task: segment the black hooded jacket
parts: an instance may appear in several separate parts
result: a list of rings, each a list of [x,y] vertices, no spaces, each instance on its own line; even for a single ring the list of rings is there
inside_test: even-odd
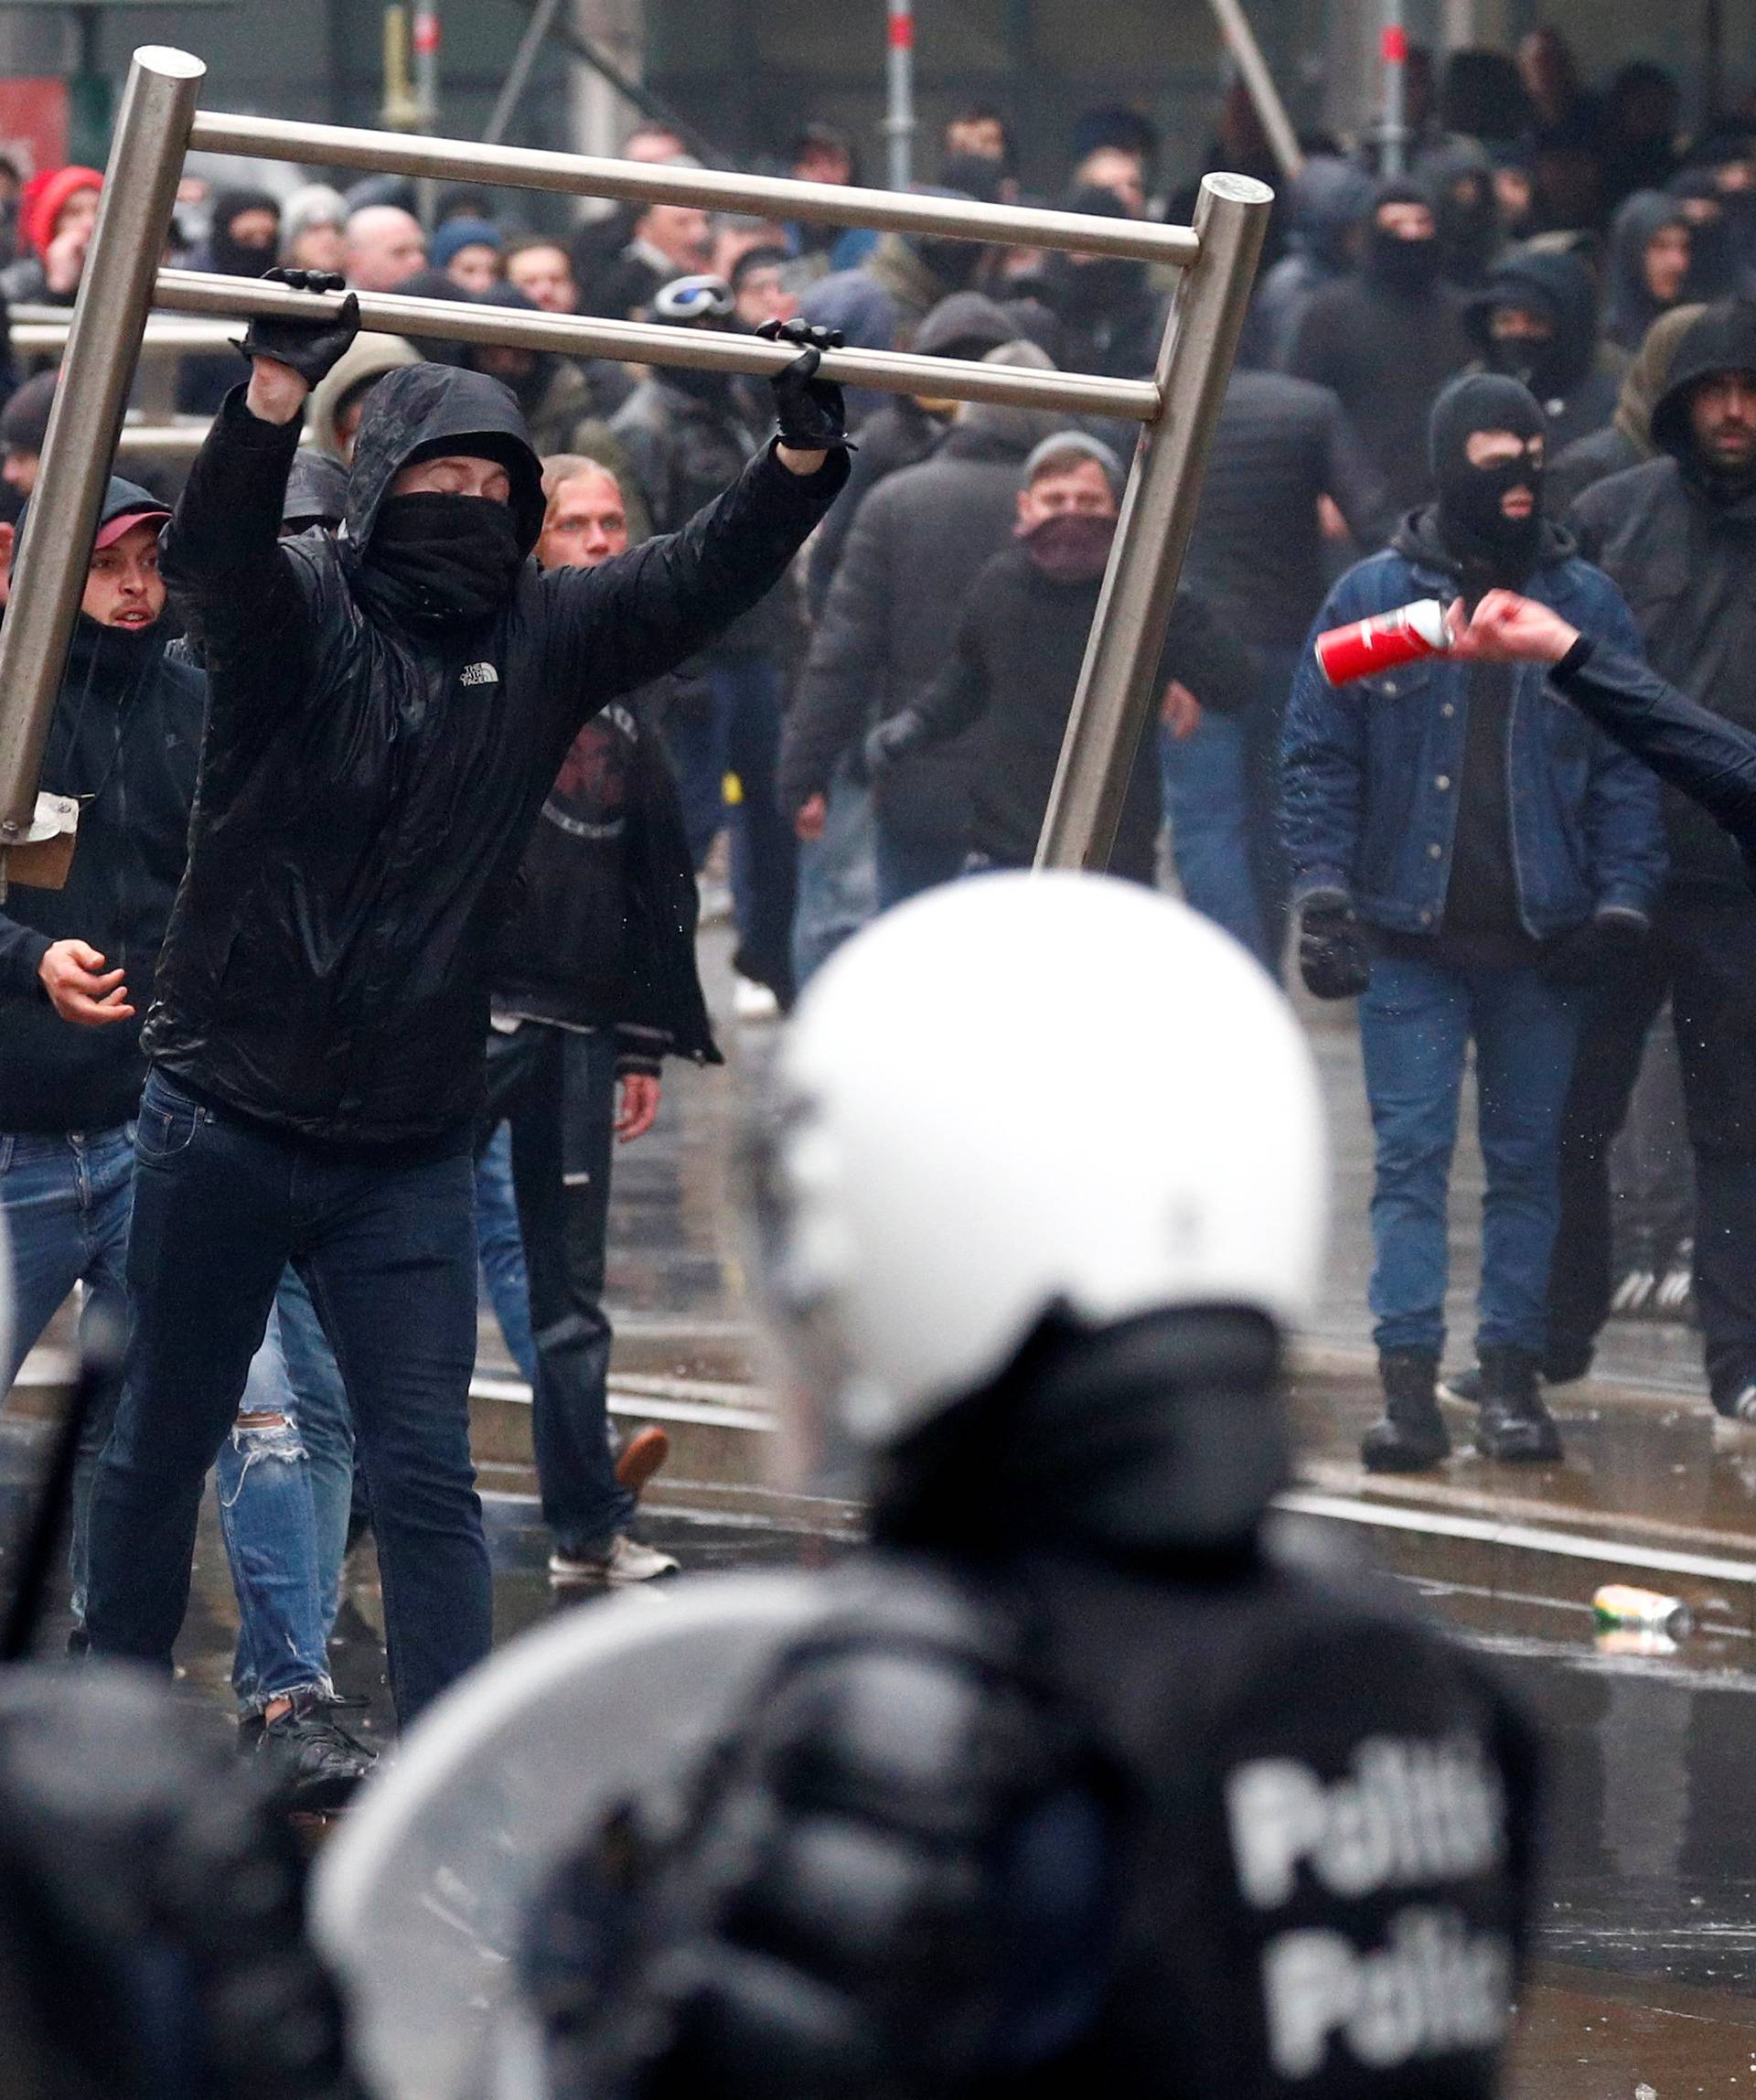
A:
[[[1700,470],[1691,435],[1688,398],[1697,380],[1727,369],[1756,373],[1756,304],[1727,300],[1708,308],[1684,336],[1652,416],[1652,434],[1663,455],[1596,484],[1579,498],[1569,519],[1584,554],[1614,579],[1633,612],[1653,669],[1692,699],[1749,730],[1756,725],[1756,478],[1740,489],[1721,488]],[[1673,885],[1748,896],[1744,869],[1735,848],[1708,815],[1672,789],[1665,793]]]
[[[876,1546],[821,1581],[819,1611],[768,1666],[685,1797],[635,1795],[548,1891],[533,1920],[526,1970],[558,2100],[640,2100],[709,2092],[722,2100],[1142,2096],[1163,2100],[1491,2100],[1533,1892],[1537,1744],[1488,1667],[1379,1586],[1315,1573],[1262,1525],[1280,1448],[1280,1404],[1237,1339],[1273,1340],[1253,1314],[1197,1309],[1025,1348],[992,1389],[968,1397],[903,1446],[875,1501]]]
[[[1655,236],[1669,226],[1688,226],[1678,199],[1658,190],[1640,190],[1626,198],[1616,213],[1611,236],[1603,332],[1605,338],[1633,355],[1639,350],[1654,321],[1668,308],[1659,304],[1651,292],[1645,274],[1645,250]]]
[[[179,607],[206,653],[213,695],[185,877],[145,1035],[149,1055],[203,1098],[291,1137],[340,1149],[414,1156],[465,1145],[480,1100],[491,964],[530,830],[577,730],[601,706],[678,664],[775,584],[846,476],[837,458],[808,480],[793,475],[766,448],[725,494],[681,530],[592,571],[522,566],[502,610],[462,627],[422,635],[365,618],[350,581],[396,471],[435,439],[488,440],[512,466],[514,524],[527,551],[541,528],[541,480],[512,396],[495,380],[451,369],[413,365],[380,380],[363,417],[342,534],[275,538],[298,424],[272,425],[250,415],[241,389],[226,400],[166,535],[165,572]]]
[[[145,1073],[137,1023],[87,1028],[61,1021],[49,1003],[37,973],[43,956],[53,943],[77,938],[103,953],[110,968],[123,968],[132,1004],[145,1010],[183,865],[207,695],[202,673],[166,653],[164,624],[136,635],[79,617],[50,727],[41,777],[44,790],[80,799],[77,847],[64,888],[37,889],[14,879],[0,916],[0,1132],[97,1130],[122,1125],[135,1114]],[[159,504],[144,488],[112,477],[101,513],[102,520]]]
[[[1427,290],[1408,291],[1383,281],[1368,267],[1314,292],[1295,327],[1286,360],[1290,373],[1330,389],[1339,399],[1398,512],[1411,509],[1430,496],[1426,423],[1431,403],[1445,381],[1464,367],[1472,353],[1453,294],[1436,283]]]
[[[1577,256],[1528,251],[1499,263],[1466,308],[1465,319],[1471,337],[1487,369],[1501,370],[1493,359],[1490,324],[1495,307],[1516,305],[1548,316],[1555,331],[1539,364],[1526,382],[1544,407],[1550,454],[1604,426],[1615,412],[1620,380],[1597,361],[1596,299],[1590,277]]]

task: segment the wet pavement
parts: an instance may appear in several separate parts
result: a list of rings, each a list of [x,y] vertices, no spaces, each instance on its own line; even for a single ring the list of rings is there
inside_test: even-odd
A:
[[[1492,1655],[1539,1716],[1556,1756],[1546,1883],[1512,2088],[1516,2100],[1609,2100],[1648,2084],[1658,2097],[1756,2091],[1756,2003],[1746,1994],[1756,1933],[1756,1805],[1746,1777],[1756,1704],[1756,1446],[1716,1445],[1690,1331],[1679,1326],[1612,1329],[1594,1380],[1555,1396],[1569,1453],[1563,1468],[1498,1468],[1468,1450],[1468,1412],[1453,1417],[1460,1453],[1443,1473],[1388,1483],[1361,1473],[1356,1437],[1375,1410],[1364,1306],[1368,1153],[1353,1033],[1327,1024],[1314,1034],[1333,1120],[1336,1236],[1322,1305],[1300,1370],[1297,1409],[1304,1452],[1291,1520],[1413,1582],[1465,1636]],[[615,1400],[625,1420],[665,1420],[677,1454],[652,1491],[642,1529],[691,1569],[823,1565],[858,1535],[858,1511],[786,1497],[762,1486],[772,1439],[755,1372],[744,1276],[728,1220],[735,1105],[772,1036],[749,1029],[733,1041],[730,1070],[672,1073],[658,1131],[617,1158],[609,1294],[618,1320]],[[476,1420],[495,1570],[497,1640],[593,1600],[551,1588],[530,1477],[528,1400],[485,1319]],[[1700,1628],[1667,1657],[1607,1654],[1593,1640],[1589,1599],[1598,1581],[1619,1576],[1688,1597]],[[233,1611],[215,1524],[203,1524],[194,1602],[180,1656],[187,1693],[224,1726]],[[388,1731],[376,1581],[369,1562],[353,1570],[334,1658],[339,1684],[369,1698],[360,1733],[381,1741]],[[27,1391],[0,1421],[0,1537],[16,1538],[22,1484],[40,1462],[45,1430]],[[1466,1337],[1480,1178],[1467,1126],[1460,1146],[1454,1226],[1456,1333]],[[52,1347],[28,1374],[51,1385],[59,1374]]]

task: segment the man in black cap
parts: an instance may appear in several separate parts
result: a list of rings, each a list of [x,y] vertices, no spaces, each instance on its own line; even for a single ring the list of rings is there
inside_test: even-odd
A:
[[[1536,1388],[1546,1335],[1545,1295],[1559,1213],[1556,1169],[1562,1109],[1574,1057],[1578,984],[1626,977],[1663,880],[1664,855],[1654,783],[1620,752],[1545,696],[1541,669],[1454,665],[1443,654],[1331,691],[1308,649],[1289,702],[1283,802],[1306,987],[1320,999],[1360,998],[1361,1045],[1376,1141],[1371,1301],[1387,1411],[1365,1438],[1364,1462],[1376,1471],[1417,1471],[1440,1463],[1451,1448],[1434,1393],[1445,1328],[1448,1185],[1469,1048],[1473,1043],[1485,1188],[1479,1316],[1478,1450],[1502,1462],[1555,1462],[1562,1446]],[[1542,514],[1544,412],[1525,386],[1500,375],[1456,380],[1432,408],[1429,452],[1439,500],[1405,521],[1388,549],[1344,575],[1316,616],[1318,633],[1424,598],[1476,600],[1494,588],[1522,590],[1620,649],[1638,651],[1633,622],[1616,590]]]
[[[733,487],[680,530],[595,570],[540,571],[530,558],[544,518],[540,470],[514,399],[497,380],[448,367],[409,366],[380,381],[362,415],[341,534],[277,537],[305,395],[354,339],[353,299],[312,320],[258,317],[242,341],[252,378],[223,403],[166,535],[166,577],[209,667],[211,702],[188,856],[143,1042],[154,1066],[141,1107],[129,1282],[134,1314],[116,1429],[99,1473],[89,1623],[94,1651],[166,1666],[185,1611],[201,1484],[228,1430],[281,1273],[290,1259],[307,1281],[346,1377],[378,1538],[392,1685],[406,1720],[487,1650],[489,1576],[468,1452],[466,1405],[476,1320],[471,1130],[481,1101],[490,966],[529,833],[573,734],[606,701],[680,662],[775,584],[845,478],[841,401],[815,374],[825,337],[796,330],[801,354],[776,382],[781,428]],[[339,292],[341,280],[290,272],[294,289]]]
[[[1563,1229],[1551,1290],[1548,1376],[1558,1381],[1583,1376],[1608,1306],[1611,1280],[1607,1153],[1625,1115],[1649,1026],[1668,992],[1675,1018],[1697,1188],[1695,1283],[1711,1400],[1721,1416],[1756,1420],[1756,1039],[1748,1023],[1750,984],[1756,976],[1756,909],[1737,850],[1706,813],[1672,790],[1664,803],[1672,869],[1643,964],[1597,998],[1587,1011],[1562,1151]],[[1617,583],[1630,604],[1651,668],[1691,699],[1744,728],[1756,727],[1756,306],[1740,299],[1710,305],[1682,337],[1650,424],[1659,456],[1595,485],[1578,499],[1570,518],[1585,550]]]

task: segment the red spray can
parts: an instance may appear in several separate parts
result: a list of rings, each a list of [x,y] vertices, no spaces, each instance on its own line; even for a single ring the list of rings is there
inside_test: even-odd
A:
[[[1448,651],[1451,645],[1443,606],[1439,600],[1426,599],[1323,633],[1315,639],[1315,654],[1326,681],[1333,687]]]

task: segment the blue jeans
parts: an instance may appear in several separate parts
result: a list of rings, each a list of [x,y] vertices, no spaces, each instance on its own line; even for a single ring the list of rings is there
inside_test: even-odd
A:
[[[26,1357],[77,1282],[86,1286],[80,1318],[82,1339],[105,1325],[118,1340],[126,1328],[124,1270],[134,1168],[134,1128],[131,1123],[90,1134],[0,1134],[0,1203],[11,1245],[15,1324],[11,1355],[0,1364],[0,1398],[10,1389]],[[113,1398],[83,1425],[74,1480],[70,1559],[73,1617],[83,1615],[86,1591],[90,1505],[96,1462],[109,1436],[114,1409]],[[114,1380],[102,1380],[102,1386],[113,1395]]]
[[[475,1349],[475,1250],[471,1163],[467,1152],[409,1166],[340,1158],[292,1145],[197,1102],[155,1071],[148,1080],[137,1122],[135,1207],[127,1259],[133,1324],[115,1427],[100,1464],[92,1503],[88,1629],[95,1654],[137,1658],[167,1669],[187,1607],[197,1518],[205,1475],[227,1441],[285,1267],[291,1259],[309,1289],[342,1367],[373,1512],[382,1585],[391,1677],[400,1719],[410,1720],[490,1648],[491,1577],[469,1454],[467,1402]]]
[[[783,686],[778,668],[764,656],[737,654],[712,657],[707,667],[713,708],[706,719],[681,711],[667,727],[692,861],[699,871],[726,818],[723,787],[727,774],[737,777],[741,791],[731,826],[731,875],[739,945],[735,966],[743,974],[769,986],[785,1007],[794,997],[791,938],[797,884],[798,844],[790,820],[777,809],[776,784],[782,723]]]
[[[876,821],[876,862],[879,910],[887,911],[932,887],[956,880],[963,871],[969,849],[961,841],[949,843],[942,841],[922,840],[900,834],[885,822],[881,812]]]
[[[605,1554],[632,1518],[636,1500],[616,1480],[607,1413],[607,1385],[613,1334],[604,1303],[615,1109],[616,1038],[609,1030],[584,1034],[528,1023],[512,1034],[493,1033],[487,1045],[488,1114],[509,1123],[513,1185],[529,1280],[529,1312],[536,1355],[532,1428],[542,1514],[561,1552],[587,1558]]]
[[[252,1364],[238,1417],[217,1459],[216,1479],[220,1521],[241,1618],[232,1680],[241,1711],[255,1712],[273,1698],[309,1688],[328,1690],[327,1644],[337,1612],[352,1496],[353,1428],[340,1372],[304,1282],[291,1267],[283,1275],[262,1346]]]
[[[1255,699],[1243,713],[1230,718],[1206,712],[1194,734],[1181,742],[1159,729],[1162,788],[1179,879],[1188,904],[1228,931],[1278,979],[1285,943],[1289,880],[1280,833],[1280,747],[1282,720],[1297,661],[1297,650],[1258,646],[1259,670]]]
[[[1544,1349],[1548,1273],[1559,1214],[1558,1171],[1560,1122],[1575,1055],[1577,1019],[1572,998],[1532,968],[1457,970],[1421,961],[1378,958],[1359,1011],[1366,1091],[1376,1136],[1376,1179],[1371,1213],[1374,1249],[1370,1297],[1377,1346],[1439,1352],[1445,1342],[1448,1185],[1468,1047],[1475,1045],[1479,1128],[1485,1175],[1477,1345]]]
[[[509,1351],[522,1377],[534,1390],[537,1383],[537,1359],[530,1309],[529,1279],[513,1186],[511,1135],[508,1124],[501,1122],[476,1155],[475,1172],[475,1209],[481,1279]]]
[[[820,839],[799,845],[792,950],[795,976],[800,988],[843,942],[866,925],[878,910],[872,799],[867,787],[839,776],[830,785],[825,827]]]

